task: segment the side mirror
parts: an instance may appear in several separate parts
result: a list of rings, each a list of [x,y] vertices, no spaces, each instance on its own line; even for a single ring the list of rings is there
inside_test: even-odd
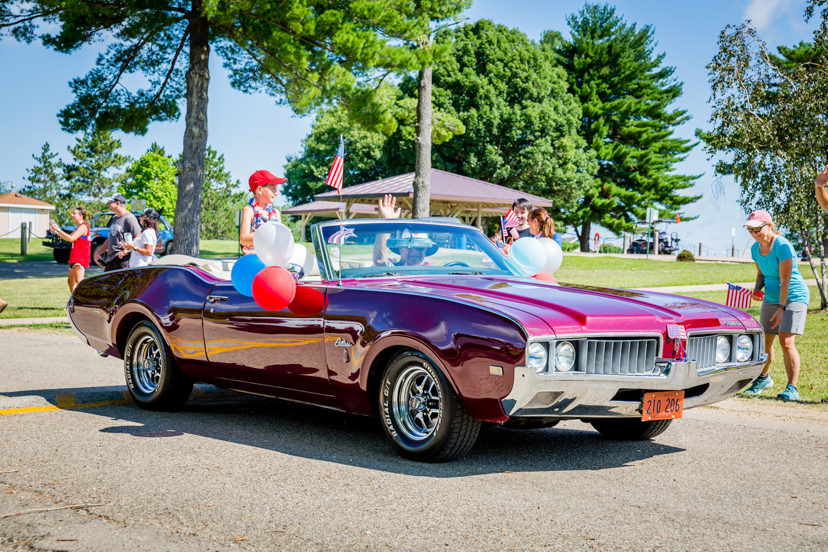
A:
[[[304,270],[302,266],[298,264],[293,263],[289,263],[284,267],[288,272],[292,274],[295,280],[301,280],[304,276]]]

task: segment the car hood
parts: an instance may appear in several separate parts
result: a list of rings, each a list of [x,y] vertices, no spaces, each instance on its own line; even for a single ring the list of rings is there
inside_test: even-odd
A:
[[[735,309],[702,300],[660,293],[595,287],[574,284],[542,282],[528,278],[485,276],[442,276],[426,277],[418,276],[407,278],[352,281],[358,287],[378,288],[438,296],[476,304],[501,312],[520,321],[531,335],[568,335],[584,333],[603,333],[656,332],[664,335],[667,324],[683,324],[688,331],[721,328],[736,330],[761,328],[753,317]]]

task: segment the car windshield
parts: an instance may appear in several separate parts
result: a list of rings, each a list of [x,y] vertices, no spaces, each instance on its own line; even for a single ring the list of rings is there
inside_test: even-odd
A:
[[[402,220],[346,221],[341,224],[332,221],[318,225],[313,234],[317,252],[322,258],[323,264],[331,278],[364,278],[399,275],[456,274],[518,275],[516,271],[502,253],[477,228],[457,224]]]

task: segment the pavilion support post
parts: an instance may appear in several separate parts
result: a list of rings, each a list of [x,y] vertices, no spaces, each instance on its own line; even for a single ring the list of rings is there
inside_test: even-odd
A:
[[[477,209],[477,220],[476,224],[478,228],[482,228],[482,204],[478,202]]]

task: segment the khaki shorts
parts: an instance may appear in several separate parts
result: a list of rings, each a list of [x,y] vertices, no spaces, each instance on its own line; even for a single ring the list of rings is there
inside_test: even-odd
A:
[[[764,302],[761,307],[760,314],[760,323],[763,329],[766,334],[776,335],[780,332],[801,335],[804,333],[807,310],[807,304],[803,302],[788,302],[780,323],[776,328],[771,328],[772,323],[770,319],[779,306],[778,304]]]

